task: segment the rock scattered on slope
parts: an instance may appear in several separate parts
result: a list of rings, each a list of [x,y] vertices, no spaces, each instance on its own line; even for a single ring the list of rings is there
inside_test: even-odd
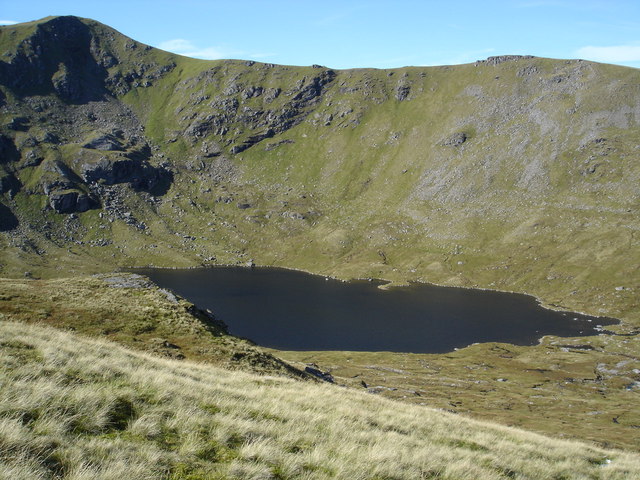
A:
[[[462,144],[468,139],[467,135],[463,132],[456,132],[446,139],[443,143],[443,145],[448,146],[452,146],[456,147]]]

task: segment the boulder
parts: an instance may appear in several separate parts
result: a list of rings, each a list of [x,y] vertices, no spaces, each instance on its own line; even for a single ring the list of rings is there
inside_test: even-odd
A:
[[[242,95],[245,100],[251,98],[257,97],[261,95],[262,95],[263,91],[264,91],[263,87],[257,86],[250,86],[246,88],[243,90]]]
[[[396,100],[401,101],[405,100],[408,96],[410,92],[410,86],[406,85],[399,85],[396,89],[396,91],[395,96]]]
[[[203,141],[201,147],[202,157],[208,158],[215,157],[221,155],[222,151],[219,144],[215,142],[211,141]]]
[[[328,372],[323,372],[317,368],[315,368],[312,366],[308,366],[305,368],[305,372],[310,374],[324,381],[331,383],[335,383],[334,379],[330,373]]]
[[[452,146],[456,147],[464,143],[468,138],[466,134],[462,132],[456,132],[446,139],[443,143],[446,146]]]
[[[84,148],[105,151],[125,151],[119,139],[113,135],[107,134],[91,140],[82,145]]]
[[[265,103],[270,103],[276,99],[280,94],[282,89],[278,88],[268,88],[265,92],[264,99]]]

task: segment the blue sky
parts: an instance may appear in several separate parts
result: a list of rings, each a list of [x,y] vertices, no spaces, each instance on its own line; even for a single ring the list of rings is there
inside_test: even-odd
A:
[[[21,0],[0,0],[0,24],[30,21],[50,15],[76,15],[100,21],[139,41],[177,53],[200,58],[241,58],[281,64],[301,65],[320,64],[335,68],[369,67],[388,68],[410,65],[437,65],[467,63],[493,55],[524,54],[556,58],[580,58],[640,68],[640,0],[569,0],[457,1],[379,0],[359,1],[251,0],[213,1],[199,0]]]

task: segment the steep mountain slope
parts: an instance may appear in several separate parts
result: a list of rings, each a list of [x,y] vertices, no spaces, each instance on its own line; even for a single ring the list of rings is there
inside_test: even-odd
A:
[[[554,304],[637,321],[638,251],[640,71],[577,60],[565,61],[526,57],[496,57],[463,66],[337,71],[322,67],[291,67],[240,61],[200,61],[177,56],[142,45],[97,22],[70,17],[56,17],[0,29],[0,151],[3,272],[11,276],[24,270],[47,271],[52,263],[72,268],[103,268],[107,265],[183,265],[247,262],[282,265],[342,276],[369,276],[531,292]]]

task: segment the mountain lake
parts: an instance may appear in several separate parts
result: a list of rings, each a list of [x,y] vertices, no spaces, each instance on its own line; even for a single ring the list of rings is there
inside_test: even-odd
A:
[[[532,296],[483,290],[443,287],[420,283],[386,289],[377,288],[385,282],[362,280],[345,282],[302,272],[276,268],[215,267],[188,269],[135,269],[136,273],[146,275],[160,287],[169,289],[200,307],[209,309],[229,327],[230,334],[250,339],[259,345],[282,350],[314,351],[325,350],[410,352],[415,353],[444,353],[479,342],[502,342],[520,345],[535,345],[543,335],[552,335],[564,337],[595,335],[603,331],[602,326],[618,323],[615,319],[544,309]]]

